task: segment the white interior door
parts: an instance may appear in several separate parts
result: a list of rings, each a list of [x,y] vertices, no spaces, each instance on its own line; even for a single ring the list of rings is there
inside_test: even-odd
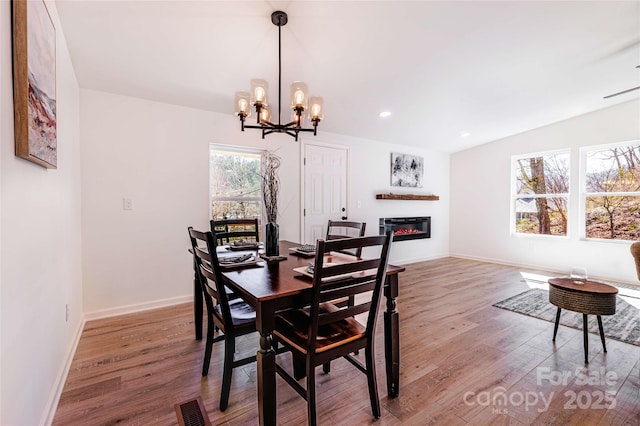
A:
[[[328,220],[344,220],[348,219],[347,203],[348,148],[309,144],[305,144],[303,168],[304,166],[304,189],[303,226],[304,230],[303,243],[310,244],[315,244],[316,240],[326,236],[326,228]]]

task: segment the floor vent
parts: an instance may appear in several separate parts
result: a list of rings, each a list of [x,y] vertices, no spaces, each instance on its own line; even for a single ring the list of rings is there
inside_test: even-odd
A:
[[[212,424],[209,419],[203,403],[199,395],[197,398],[181,403],[175,405],[176,415],[180,426],[211,426]]]

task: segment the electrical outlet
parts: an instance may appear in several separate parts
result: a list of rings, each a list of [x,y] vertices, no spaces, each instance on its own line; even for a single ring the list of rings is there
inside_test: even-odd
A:
[[[70,321],[69,320],[70,312],[69,305],[67,304],[65,304],[65,314],[66,322]]]
[[[133,199],[129,198],[123,198],[123,210],[133,210],[134,208],[134,204]]]

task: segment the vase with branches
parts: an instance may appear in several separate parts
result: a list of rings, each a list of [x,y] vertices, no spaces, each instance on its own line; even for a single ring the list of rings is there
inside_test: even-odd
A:
[[[268,151],[264,151],[262,161],[262,168],[261,172],[263,201],[266,214],[267,223],[265,227],[265,251],[267,256],[279,256],[279,227],[277,223],[278,209],[278,199],[280,188],[280,183],[278,175],[278,170],[281,163],[279,157],[272,152]]]

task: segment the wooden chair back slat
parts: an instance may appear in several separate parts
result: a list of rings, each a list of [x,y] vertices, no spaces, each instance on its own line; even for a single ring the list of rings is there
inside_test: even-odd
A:
[[[334,288],[328,288],[327,283],[323,283],[323,287],[329,289],[323,290],[320,294],[320,303],[338,299],[339,299],[353,295],[356,295],[368,292],[373,290],[375,286],[375,280],[367,279],[363,282],[346,286],[341,286]],[[350,283],[355,280],[350,279]]]
[[[237,219],[215,220],[210,220],[210,227],[212,232],[215,233],[217,245],[229,244],[233,240],[248,238],[250,238],[259,243],[259,229],[258,219]]]
[[[328,278],[333,277],[339,275],[355,273],[372,269],[377,269],[380,263],[380,259],[370,259],[368,260],[361,260],[348,263],[342,263],[325,267],[323,273],[323,277]],[[342,240],[336,240],[339,241],[344,241]]]
[[[359,304],[352,307],[344,308],[333,312],[323,313],[319,313],[318,320],[318,326],[336,322],[348,318],[356,317],[355,316],[369,311],[371,307],[371,302],[370,301],[363,303]]]

